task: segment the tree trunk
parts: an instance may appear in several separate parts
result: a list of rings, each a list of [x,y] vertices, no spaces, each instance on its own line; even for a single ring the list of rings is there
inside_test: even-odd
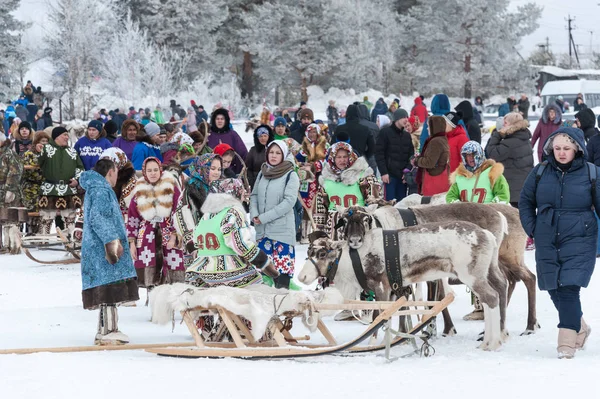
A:
[[[470,98],[472,94],[472,89],[471,82],[469,78],[467,78],[466,80],[465,78],[464,91],[464,97],[466,98]],[[468,53],[465,57],[464,72],[468,75],[471,71],[471,55],[469,54]],[[469,46],[471,42],[470,38],[469,37],[466,41],[467,48]]]
[[[244,52],[243,55],[242,73],[241,92],[241,96],[244,98],[252,98],[254,89],[253,84],[253,76],[252,57],[249,52]]]
[[[301,97],[302,101],[307,102],[308,102],[307,85],[307,80],[304,76],[301,80]]]

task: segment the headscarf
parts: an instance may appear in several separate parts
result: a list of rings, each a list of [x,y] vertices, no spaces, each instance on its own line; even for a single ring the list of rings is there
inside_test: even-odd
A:
[[[197,157],[195,161],[189,166],[190,176],[188,183],[194,186],[199,189],[208,191],[209,185],[209,180],[210,168],[213,160],[217,159],[222,162],[221,157],[217,154],[212,153],[208,153]]]
[[[483,149],[479,143],[475,141],[469,141],[465,143],[461,149],[461,156],[463,163],[465,167],[469,172],[473,173],[485,162],[486,158]],[[468,154],[473,154],[474,158],[475,165],[472,167],[466,162],[465,155]]]
[[[314,141],[318,140],[318,139],[321,134],[321,130],[318,124],[316,123],[313,123],[309,124],[305,131],[305,135],[308,140],[314,145],[314,142],[310,140],[309,136],[309,132],[316,130],[317,135],[317,139]]]
[[[351,145],[345,142],[338,142],[333,144],[329,150],[328,154],[326,159],[330,167],[334,173],[339,176],[344,170],[339,169],[335,164],[335,159],[336,155],[339,150],[345,150],[349,152],[348,168],[352,166],[358,158]]]
[[[232,196],[241,201],[246,193],[243,183],[237,178],[228,178],[226,179],[222,179],[211,182],[210,187],[210,191],[213,193],[219,193],[232,195]]]
[[[104,150],[100,155],[100,159],[108,159],[112,160],[115,164],[118,170],[122,170],[124,168],[128,161],[127,157],[124,151],[119,148],[113,147]]]
[[[162,177],[163,173],[162,163],[161,162],[158,158],[154,157],[149,157],[144,160],[142,167],[142,171],[144,179],[147,183],[152,184],[156,184],[156,181],[155,183],[151,183],[148,179],[148,178],[146,174],[146,168],[148,163],[152,161],[156,162],[158,164],[160,172],[160,176]]]
[[[186,144],[194,145],[194,141],[188,134],[181,132],[176,132],[171,138],[169,142],[172,143],[177,143],[180,147]]]

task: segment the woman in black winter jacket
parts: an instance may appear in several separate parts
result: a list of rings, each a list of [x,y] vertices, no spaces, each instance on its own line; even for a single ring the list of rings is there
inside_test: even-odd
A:
[[[253,187],[256,179],[261,169],[262,164],[266,161],[266,154],[265,149],[268,144],[274,140],[274,133],[271,127],[267,125],[259,125],[255,130],[253,135],[255,144],[249,151],[246,157],[245,161],[247,169],[247,175],[250,186]]]
[[[474,116],[474,112],[473,107],[470,101],[465,100],[458,104],[455,108],[456,111],[462,114],[462,120],[464,123],[470,140],[477,141],[475,142],[481,143],[481,129],[477,121]]]
[[[595,129],[596,117],[593,111],[589,108],[585,108],[576,113],[575,116],[578,127],[583,131],[586,144],[594,136],[599,132]]]
[[[504,125],[499,131],[495,131],[490,138],[486,147],[486,153],[487,157],[503,164],[504,166],[504,176],[509,184],[510,192],[510,202],[514,207],[518,207],[518,202],[523,185],[528,175],[534,166],[533,151],[531,144],[531,139],[532,135],[528,128],[529,124],[519,112],[511,112],[504,117]]]

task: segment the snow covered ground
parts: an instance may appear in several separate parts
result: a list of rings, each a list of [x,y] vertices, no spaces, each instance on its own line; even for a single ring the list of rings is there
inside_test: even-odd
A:
[[[477,392],[487,398],[502,398],[509,394],[515,398],[534,396],[556,398],[575,392],[592,394],[598,388],[597,371],[600,366],[600,348],[597,343],[597,334],[591,338],[585,351],[578,352],[575,360],[557,360],[555,354],[557,316],[547,294],[538,294],[538,318],[542,328],[535,335],[520,337],[526,323],[526,289],[519,283],[509,308],[507,325],[511,336],[507,344],[497,352],[488,353],[476,349],[476,337],[483,327],[483,322],[464,322],[460,317],[470,311],[470,295],[460,286],[455,288],[458,299],[449,307],[459,333],[456,337],[438,338],[432,342],[437,354],[431,358],[407,357],[388,362],[381,353],[350,357],[332,356],[300,360],[264,361],[185,359],[162,358],[142,351],[15,355],[0,355],[0,396],[4,398],[103,398],[108,395],[119,398],[134,394],[139,397],[154,398],[190,393],[213,397],[273,397],[296,398],[319,397],[371,397],[443,394],[445,398],[471,397]],[[15,256],[3,255],[0,259],[0,348],[46,347],[92,345],[98,313],[81,309],[80,265],[48,266],[36,264],[22,255]],[[131,337],[131,343],[163,343],[192,341],[185,327],[177,322],[173,333],[170,326],[158,326],[149,322],[150,310],[144,306],[145,291],[140,289],[142,297],[135,308],[120,308],[120,328]],[[599,294],[594,288],[599,283],[596,275],[582,295],[586,319],[593,326],[600,326]],[[358,323],[326,321],[337,337],[350,339],[363,329]],[[298,269],[302,268],[307,246],[298,247]],[[49,252],[36,252],[45,259],[59,258],[61,254]],[[408,354],[407,346],[392,350],[393,357]],[[531,251],[526,257],[528,266],[534,271],[534,255]],[[302,326],[294,326],[293,335],[306,334]]]
[[[556,360],[557,314],[547,294],[539,292],[537,316],[542,328],[533,336],[518,336],[525,328],[527,313],[526,289],[522,284],[518,284],[508,310],[507,325],[511,338],[499,351],[490,353],[478,350],[476,340],[484,322],[464,322],[462,316],[471,311],[470,296],[462,286],[455,287],[456,301],[449,307],[459,334],[455,337],[439,338],[431,341],[437,353],[431,358],[400,357],[410,352],[408,347],[395,348],[392,353],[395,360],[389,362],[379,353],[351,357],[331,356],[299,360],[259,361],[162,358],[142,351],[15,355],[0,355],[0,398],[95,398],[137,396],[144,398],[174,397],[187,393],[214,398],[316,398],[416,397],[461,398],[479,396],[486,398],[529,398],[533,397],[558,398],[575,393],[595,397],[598,388],[597,371],[600,366],[600,346],[595,332],[584,351],[578,352],[575,360]],[[80,265],[46,266],[34,263],[24,256],[1,255],[0,260],[0,349],[92,345],[97,323],[97,312],[83,310],[81,303]],[[157,343],[192,342],[187,329],[177,322],[173,333],[170,326],[160,326],[150,323],[150,309],[144,306],[146,290],[140,290],[141,298],[136,307],[119,309],[121,331],[129,335],[132,343]],[[600,332],[600,292],[596,291],[599,277],[593,276],[589,289],[583,290],[582,297],[586,320]],[[339,341],[348,340],[359,334],[364,327],[354,322],[336,322],[328,318],[327,323]],[[249,147],[253,144],[251,133],[244,133],[242,125],[236,123],[235,127]],[[298,246],[297,251],[297,271],[301,269],[307,246]],[[40,258],[51,260],[63,256],[55,252],[35,252]],[[526,263],[535,272],[534,252],[527,252]],[[303,335],[307,333],[297,322],[292,335]],[[313,343],[324,341],[313,337]]]

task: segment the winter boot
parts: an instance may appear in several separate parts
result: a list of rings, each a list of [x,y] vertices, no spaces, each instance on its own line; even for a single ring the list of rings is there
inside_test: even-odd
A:
[[[527,240],[526,247],[526,251],[530,251],[535,250],[535,244],[533,238],[528,237]]]
[[[581,326],[580,330],[577,335],[576,345],[576,349],[584,349],[587,340],[590,335],[592,330],[590,326],[588,325],[587,324],[583,318],[581,318]]]
[[[475,309],[470,313],[464,316],[462,320],[469,321],[479,321],[484,320],[484,315],[483,308],[478,297],[473,293],[471,291],[472,299],[472,305],[473,303]]]
[[[66,217],[63,217],[66,230],[66,232],[68,235],[69,240],[75,242],[74,238],[75,224],[75,216],[68,216],[70,217],[64,216]]]
[[[50,235],[53,221],[52,219],[42,219],[41,222],[41,234],[46,235]]]
[[[571,359],[575,356],[577,337],[577,332],[574,330],[564,328],[560,328],[558,336],[558,343],[557,350],[559,359]]]
[[[263,284],[264,284],[270,287],[274,287],[275,285],[274,279],[271,277],[263,274],[261,275]]]
[[[303,289],[303,288],[299,286],[295,283],[293,279],[291,279],[289,285],[289,290],[296,291],[302,291]]]

